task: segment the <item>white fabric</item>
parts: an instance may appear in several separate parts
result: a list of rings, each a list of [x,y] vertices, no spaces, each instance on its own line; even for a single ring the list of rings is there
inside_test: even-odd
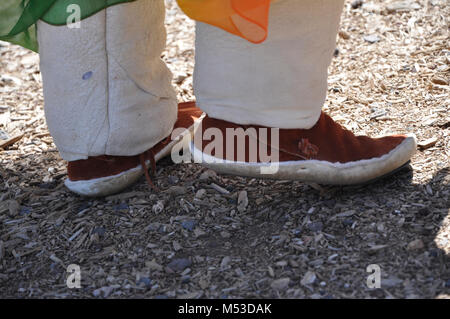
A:
[[[344,0],[285,0],[273,3],[271,7],[268,39],[264,43],[256,45],[215,27],[202,23],[197,23],[196,36],[196,63],[194,79],[194,89],[198,105],[211,117],[242,124],[252,124],[283,128],[300,128],[309,129],[318,121],[327,91],[327,71],[336,43],[336,37]]]
[[[177,107],[176,94],[171,85],[171,73],[160,58],[165,45],[166,37],[164,22],[164,0],[139,0],[135,2],[112,6],[81,22],[81,29],[71,29],[65,26],[52,26],[41,21],[38,24],[38,37],[40,48],[41,70],[43,78],[46,116],[49,129],[62,157],[66,160],[71,161],[104,154],[128,156],[140,154],[153,146],[170,134],[177,117]]]

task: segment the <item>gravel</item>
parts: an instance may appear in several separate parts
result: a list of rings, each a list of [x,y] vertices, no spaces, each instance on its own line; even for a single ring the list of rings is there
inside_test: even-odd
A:
[[[427,142],[412,159],[411,166],[390,177],[367,186],[336,187],[287,181],[276,181],[219,175],[196,164],[173,165],[169,160],[160,160],[154,181],[160,192],[151,190],[143,179],[124,193],[101,199],[82,198],[69,192],[64,186],[67,165],[59,156],[45,123],[41,80],[37,55],[13,45],[0,42],[0,146],[0,229],[0,297],[29,298],[307,298],[449,298],[450,208],[450,130],[449,105],[450,51],[448,47],[448,6],[445,0],[420,0],[411,10],[391,11],[386,6],[394,1],[367,0],[347,1],[337,42],[338,53],[330,68],[328,96],[324,108],[336,121],[358,134],[376,136],[394,133],[415,133],[420,141]],[[180,101],[193,101],[194,24],[169,0],[167,14],[168,47],[162,56],[174,74],[174,83]],[[80,265],[82,289],[68,289],[66,267],[72,264]],[[381,270],[381,289],[369,289],[366,284],[368,275],[367,266],[377,264]],[[363,37],[376,35],[381,41],[369,44]]]

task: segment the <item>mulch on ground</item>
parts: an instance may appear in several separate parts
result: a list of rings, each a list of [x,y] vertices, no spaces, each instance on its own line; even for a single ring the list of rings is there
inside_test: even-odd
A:
[[[339,122],[356,133],[374,136],[395,133],[415,133],[421,145],[410,166],[393,176],[364,187],[334,187],[296,182],[263,180],[218,175],[196,164],[174,165],[167,159],[159,163],[155,181],[161,192],[151,191],[144,179],[124,193],[101,199],[82,198],[71,193],[64,187],[66,168],[47,130],[43,109],[42,83],[38,66],[38,55],[4,42],[0,43],[0,297],[61,298],[59,297],[232,298],[448,298],[450,294],[450,164],[449,105],[450,55],[448,21],[450,14],[447,0],[395,1],[347,1],[329,79],[329,95],[324,109]],[[194,60],[194,23],[184,16],[172,1],[167,0],[168,47],[163,56],[174,74],[174,81],[180,101],[193,100],[192,79]],[[380,265],[383,284],[379,290],[367,287],[367,267],[372,264]],[[67,289],[67,268],[72,263],[81,267],[81,289]]]

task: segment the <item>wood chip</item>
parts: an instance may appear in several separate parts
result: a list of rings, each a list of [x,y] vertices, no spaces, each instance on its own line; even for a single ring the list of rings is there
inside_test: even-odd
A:
[[[431,80],[432,83],[439,85],[448,85],[449,83],[450,82],[446,79],[442,77],[436,76],[434,76]]]
[[[226,194],[226,195],[230,194],[230,192],[224,188],[214,183],[211,183],[210,187],[218,192],[222,194]]]
[[[435,137],[433,137],[426,140],[419,142],[418,143],[418,147],[424,150],[432,147],[438,142],[438,139]]]
[[[6,140],[0,141],[0,148],[2,148],[3,149],[8,147],[19,141],[23,138],[24,134],[20,134],[15,136],[14,136]]]

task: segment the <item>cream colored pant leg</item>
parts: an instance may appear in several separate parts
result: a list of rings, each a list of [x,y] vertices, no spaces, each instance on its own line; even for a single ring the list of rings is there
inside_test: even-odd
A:
[[[344,0],[281,0],[273,3],[271,8],[269,32],[268,38],[264,43],[256,45],[214,27],[201,23],[197,23],[196,48],[196,63],[194,81],[194,88],[198,104],[209,116],[241,124],[254,124],[272,127],[287,128],[311,128],[318,120],[327,92],[327,71],[336,43],[336,37]]]
[[[177,108],[176,95],[171,85],[171,74],[160,57],[165,46],[166,36],[164,23],[165,11],[164,0],[139,0],[135,2],[112,6],[81,22],[81,29],[71,29],[66,26],[52,26],[40,21],[38,25],[38,36],[40,48],[41,69],[44,86],[45,109],[48,126],[62,157],[66,160],[71,161],[104,154],[130,156],[142,153],[170,134],[177,116]]]

